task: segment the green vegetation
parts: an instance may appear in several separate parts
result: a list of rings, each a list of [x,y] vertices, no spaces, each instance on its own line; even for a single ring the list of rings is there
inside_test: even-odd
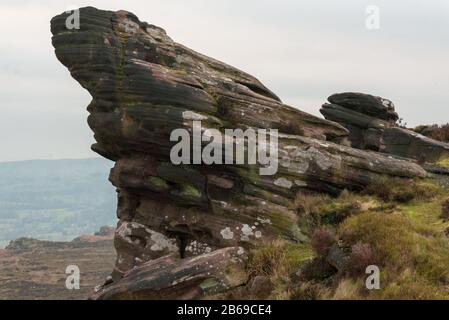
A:
[[[360,195],[345,191],[337,198],[319,194],[301,194],[295,199],[301,227],[308,226],[312,241],[298,245],[281,240],[268,243],[255,249],[251,253],[247,269],[249,278],[261,275],[269,278],[274,287],[268,298],[277,299],[449,299],[449,239],[445,233],[449,226],[444,214],[449,208],[449,188],[440,186],[428,180],[389,179],[385,178],[366,188]],[[331,246],[336,244],[346,252],[347,259],[343,269],[338,271],[329,265],[326,259]],[[377,290],[367,290],[365,284],[367,265],[377,265],[380,269],[380,280],[381,288]],[[296,279],[294,275],[301,267],[310,278]],[[240,298],[248,297],[243,294]]]
[[[416,181],[412,179],[407,179],[386,177],[382,177],[368,186],[365,190],[365,194],[377,196],[381,200],[385,202],[395,202],[406,203],[416,199],[419,200],[424,200],[432,198],[437,193],[439,188],[434,184],[424,181]]]
[[[345,190],[341,193],[339,197],[334,198],[330,196],[322,194],[299,194],[294,202],[298,213],[301,229],[309,233],[314,229],[324,225],[333,225],[339,223],[349,216],[380,205],[378,201],[374,200],[367,196],[352,193]]]
[[[276,240],[265,244],[251,251],[251,253],[247,267],[248,276],[252,277],[260,275],[276,278],[287,276],[302,264],[301,263],[313,256],[313,252],[310,246],[306,244],[295,244],[280,240]]]
[[[314,256],[312,249],[308,244],[295,244],[282,240],[277,240],[265,244],[251,251],[247,267],[247,273],[249,278],[253,278],[257,276],[262,276],[267,277],[274,286],[274,290],[269,295],[270,298],[277,299],[288,299],[290,292],[290,286],[292,274],[299,268],[301,264],[310,259]],[[231,298],[248,299],[248,294],[241,291],[237,297],[231,293]]]
[[[440,233],[430,227],[401,214],[387,214],[375,212],[368,212],[350,218],[343,223],[339,228],[339,237],[347,244],[354,244],[360,241],[369,244],[380,256],[382,265],[387,266],[388,269],[394,271],[407,267],[419,268],[427,276],[432,279],[442,279],[449,280],[448,273],[449,271],[444,264],[449,264],[449,255],[447,255],[449,248],[449,243],[442,238]],[[440,259],[440,263],[434,263]],[[436,269],[436,273],[432,271]]]
[[[449,157],[444,157],[440,159],[436,164],[442,167],[449,168]]]

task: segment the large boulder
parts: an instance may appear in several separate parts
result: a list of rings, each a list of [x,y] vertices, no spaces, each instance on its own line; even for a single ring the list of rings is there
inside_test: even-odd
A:
[[[297,193],[304,190],[337,193],[344,189],[359,189],[386,175],[414,178],[426,176],[425,171],[415,163],[337,144],[348,136],[348,130],[337,123],[316,117],[282,103],[277,96],[251,75],[218,61],[200,54],[172,40],[163,29],[141,21],[133,14],[125,11],[111,12],[88,7],[80,10],[80,29],[67,30],[66,25],[67,13],[59,15],[51,20],[52,41],[57,57],[69,70],[71,74],[94,98],[88,107],[88,121],[97,142],[91,148],[116,163],[109,176],[118,193],[117,215],[120,221],[114,238],[118,257],[113,279],[118,287],[114,294],[99,293],[97,297],[116,297],[135,279],[141,279],[142,273],[130,271],[156,259],[167,264],[196,255],[209,259],[211,253],[226,247],[243,247],[247,249],[263,241],[280,237],[293,241],[307,241],[306,237],[298,226],[296,213],[292,205]],[[226,133],[226,129],[275,129],[279,132],[270,131],[269,141],[256,140],[258,150],[276,156],[273,160],[277,170],[268,174],[261,174],[268,164],[237,163],[236,158],[224,164],[189,163],[201,150],[194,144],[188,163],[176,164],[169,156],[176,142],[169,139],[174,130],[185,129],[190,139],[197,130],[204,134],[216,129],[213,143],[219,142],[216,133],[223,134],[225,147],[244,146],[249,153],[250,137],[240,138]],[[152,288],[165,286],[153,277],[144,283]],[[201,149],[208,146],[209,138],[199,142]],[[180,261],[178,266],[190,265],[188,261]],[[153,264],[148,264],[142,270],[152,270]],[[139,294],[147,291],[138,285]]]
[[[326,119],[339,123],[349,130],[349,140],[353,148],[365,149],[383,152],[402,157],[411,158],[423,162],[437,162],[442,159],[449,158],[449,144],[438,141],[424,136],[413,131],[402,128],[397,125],[398,115],[395,111],[393,103],[389,100],[381,97],[360,93],[347,92],[331,95],[328,99],[329,103],[325,103],[320,110]]]
[[[341,124],[349,130],[349,140],[352,147],[356,148],[373,150],[378,151],[383,147],[382,133],[385,128],[394,127],[398,117],[397,113],[395,112],[394,105],[390,100],[380,97],[361,93],[347,92],[345,93],[339,93],[332,95],[328,98],[329,103],[325,103],[319,111],[325,116],[325,118]]]
[[[395,108],[393,102],[387,99],[377,96],[367,94],[350,92],[344,93],[339,93],[331,95],[328,99],[330,103],[342,106],[356,112],[394,123],[396,121],[399,119],[398,115],[395,111]]]

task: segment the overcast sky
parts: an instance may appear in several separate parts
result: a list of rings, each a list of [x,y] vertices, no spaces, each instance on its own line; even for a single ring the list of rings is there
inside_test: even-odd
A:
[[[115,10],[124,9],[135,13],[140,19],[164,28],[174,40],[200,52],[235,66],[255,76],[280,96],[284,102],[319,116],[319,108],[331,93],[346,91],[359,91],[382,96],[393,100],[399,113],[410,126],[425,123],[449,123],[449,0],[404,0],[366,1],[362,0],[264,1],[221,0],[157,1],[39,1],[2,0],[0,6],[0,28],[2,32],[0,39],[0,134],[1,138],[0,161],[36,159],[77,158],[95,156],[90,150],[93,135],[86,123],[87,114],[86,107],[92,98],[70,76],[67,70],[56,59],[51,45],[50,18],[72,6],[92,5],[99,8]],[[368,30],[365,25],[366,15],[365,10],[368,5],[377,5],[380,10],[380,30]]]

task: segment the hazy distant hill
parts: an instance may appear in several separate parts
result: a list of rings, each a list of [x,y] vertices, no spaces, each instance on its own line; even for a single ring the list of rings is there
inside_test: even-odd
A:
[[[113,163],[102,158],[93,158],[89,159],[61,160],[37,160],[0,163],[0,247],[6,245],[8,241],[21,237],[31,237],[46,240],[69,240],[81,234],[94,233],[101,225],[115,225],[115,213],[116,203],[115,190],[108,181],[108,175]]]
[[[102,284],[113,268],[115,257],[112,235],[103,237],[88,236],[82,239],[69,242],[51,242],[25,238],[17,239],[5,249],[0,249],[0,300],[56,299],[60,300],[75,299],[85,299],[93,294],[95,286]],[[64,282],[68,276],[65,272],[68,265],[77,265],[80,270],[80,290],[68,290]]]

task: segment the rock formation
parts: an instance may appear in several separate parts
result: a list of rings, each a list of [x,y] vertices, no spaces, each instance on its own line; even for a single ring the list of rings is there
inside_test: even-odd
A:
[[[117,260],[112,283],[105,286],[94,298],[174,297],[195,297],[204,293],[211,283],[218,290],[243,283],[243,278],[229,280],[221,270],[227,269],[230,262],[243,263],[246,250],[263,241],[280,237],[294,241],[306,241],[308,237],[299,229],[292,201],[298,192],[317,191],[336,194],[343,189],[359,189],[384,175],[404,177],[424,177],[427,173],[415,163],[372,152],[351,148],[340,144],[350,133],[340,124],[313,116],[282,103],[278,97],[253,76],[201,54],[173,41],[163,29],[141,21],[133,14],[125,11],[111,12],[88,7],[80,10],[80,29],[67,30],[66,25],[67,14],[56,16],[51,21],[52,41],[57,57],[69,70],[71,74],[94,98],[87,109],[90,113],[88,121],[97,142],[91,147],[95,152],[116,162],[109,179],[118,191],[117,215],[119,220],[115,237]],[[233,148],[250,141],[226,134],[225,129],[277,129],[278,146],[260,140],[256,146],[265,151],[277,152],[278,171],[273,175],[259,175],[264,164],[243,164],[234,162],[223,164],[174,164],[170,159],[170,150],[177,143],[169,138],[175,129],[185,129],[192,135],[197,121],[201,121],[202,134],[215,128],[225,137],[224,144]],[[396,116],[390,107],[386,112],[380,105],[374,115],[380,114],[386,123]],[[372,106],[368,104],[353,108],[356,112]],[[208,264],[215,272],[204,272],[204,264]],[[209,141],[202,141],[202,147],[207,146]]]
[[[399,127],[396,122],[399,118],[395,110],[394,105],[390,100],[366,94],[349,92],[331,95],[328,99],[329,103],[325,103],[322,107],[320,111],[326,119],[340,123],[350,131],[349,138],[352,147],[361,149],[365,149],[383,152],[403,157],[416,159],[422,162],[437,162],[442,159],[449,157],[449,144],[431,139],[415,132]]]

